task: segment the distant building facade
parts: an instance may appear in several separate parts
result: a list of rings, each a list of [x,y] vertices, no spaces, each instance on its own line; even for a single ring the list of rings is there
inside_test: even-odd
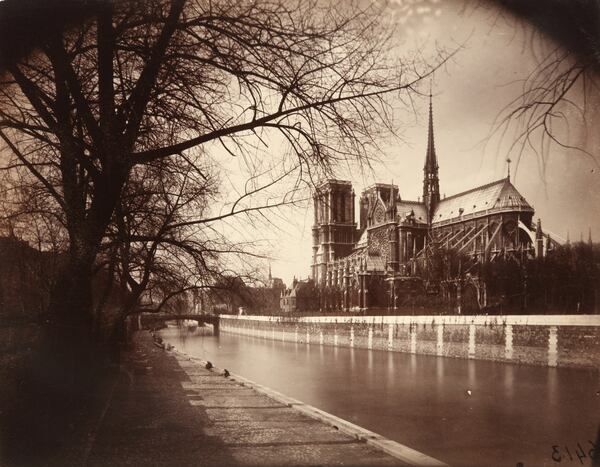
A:
[[[193,309],[220,314],[236,314],[240,312],[247,314],[275,314],[280,311],[281,297],[285,289],[285,284],[281,278],[273,277],[269,266],[268,280],[261,285],[246,285],[241,278],[234,276],[222,276],[213,288],[203,293],[198,307]]]
[[[305,312],[318,310],[319,306],[319,299],[314,281],[310,279],[304,280],[297,280],[295,277],[290,288],[283,290],[281,297],[281,311],[285,314],[291,314],[299,312]]]
[[[466,258],[464,268],[474,270],[475,264],[510,256],[518,260],[528,257],[542,257],[555,243],[549,236],[543,234],[540,222],[533,222],[534,209],[511,182],[510,176],[448,197],[440,197],[438,164],[434,141],[433,113],[430,101],[427,151],[425,157],[422,199],[416,201],[402,199],[398,186],[379,182],[363,191],[358,202],[359,218],[357,224],[355,213],[355,195],[351,182],[340,180],[327,180],[319,186],[314,196],[314,215],[311,277],[320,288],[339,291],[339,305],[344,309],[363,309],[375,307],[396,308],[403,293],[416,287],[429,287],[425,278],[435,251],[452,251]],[[469,274],[479,306],[486,306],[485,288],[474,272]],[[444,295],[461,292],[449,277],[442,285]]]

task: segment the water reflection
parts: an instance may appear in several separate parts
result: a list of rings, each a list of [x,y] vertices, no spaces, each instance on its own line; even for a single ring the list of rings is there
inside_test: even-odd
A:
[[[438,387],[443,382],[444,378],[444,359],[440,358],[436,358],[436,372]]]
[[[514,366],[507,363],[504,367],[504,391],[506,396],[511,400],[514,396]]]
[[[468,384],[466,389],[475,390],[476,388],[476,362],[473,360],[469,360],[468,363]]]
[[[417,356],[413,354],[411,354],[410,357],[410,372],[412,377],[414,377],[416,375],[417,369]]]
[[[550,465],[551,444],[592,440],[596,438],[600,411],[600,376],[598,372],[513,365],[495,362],[457,359],[321,345],[311,350],[311,345],[234,336],[223,333],[221,337],[190,335],[177,329],[163,331],[163,337],[181,350],[204,358],[267,386],[313,405],[454,465],[481,465],[481,456],[486,455],[485,465],[516,465],[517,461],[529,465]],[[466,388],[473,390],[471,397],[466,394]]]
[[[444,371],[444,358],[435,358],[436,372],[436,382],[435,386],[436,392],[436,399],[439,403],[443,398],[444,394],[446,390],[445,384]]]
[[[391,382],[393,381],[394,371],[394,361],[393,354],[391,353],[387,353],[387,375],[386,380],[385,378],[387,384],[392,385]]]
[[[548,398],[548,406],[553,408],[556,406],[558,399],[558,385],[557,368],[552,368],[548,370],[547,379],[547,384],[548,392],[547,390]]]

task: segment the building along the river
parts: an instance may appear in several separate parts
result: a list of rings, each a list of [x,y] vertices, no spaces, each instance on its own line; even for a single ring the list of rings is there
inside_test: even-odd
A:
[[[506,177],[448,197],[440,197],[437,156],[434,141],[433,113],[430,99],[427,151],[425,157],[422,200],[407,200],[402,198],[399,187],[393,184],[377,183],[362,192],[359,202],[359,220],[357,225],[355,214],[355,195],[351,182],[340,180],[328,180],[320,185],[314,197],[314,215],[311,277],[319,287],[339,290],[338,300],[344,309],[396,308],[402,295],[417,288],[427,291],[432,285],[426,279],[434,265],[435,252],[446,251],[465,259],[460,265],[462,277],[467,276],[469,284],[466,288],[481,308],[487,301],[485,286],[476,275],[476,266],[484,262],[493,262],[499,258],[513,258],[517,261],[542,256],[557,243],[541,230],[541,221],[533,222],[534,210],[510,180],[510,171]],[[455,278],[448,274],[445,280],[435,283],[436,291],[446,296],[460,294],[464,286],[458,287]]]

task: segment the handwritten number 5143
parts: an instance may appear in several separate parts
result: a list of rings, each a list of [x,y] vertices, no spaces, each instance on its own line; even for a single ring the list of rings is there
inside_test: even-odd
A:
[[[555,462],[570,461],[574,461],[574,456],[571,452],[568,446],[552,445],[552,458]],[[596,460],[597,452],[597,448],[595,443],[590,440],[588,441],[591,446],[586,455],[585,451],[579,442],[577,444],[577,448],[574,450],[575,456],[579,461],[582,465],[584,463],[584,459],[588,457],[593,460]]]

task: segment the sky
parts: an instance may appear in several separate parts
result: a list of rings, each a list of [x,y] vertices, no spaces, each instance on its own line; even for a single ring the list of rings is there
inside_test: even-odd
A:
[[[432,84],[436,151],[438,158],[441,193],[448,196],[505,177],[507,172],[507,156],[513,160],[511,167],[513,183],[535,209],[535,218],[541,218],[543,228],[556,238],[578,240],[582,234],[586,240],[590,227],[595,241],[600,240],[600,173],[597,163],[581,152],[552,146],[540,165],[539,148],[526,148],[521,157],[508,152],[514,133],[509,132],[500,139],[497,122],[502,109],[521,94],[524,80],[547,54],[556,47],[527,26],[495,10],[479,6],[467,6],[461,1],[397,1],[393,5],[398,27],[394,40],[401,56],[416,49],[425,55],[432,54],[439,47],[458,51],[447,65],[436,73]],[[374,182],[398,184],[402,199],[415,199],[420,196],[427,137],[428,98],[416,102],[416,113],[399,105],[395,110],[394,119],[399,138],[391,137],[382,142],[383,154],[379,155],[381,160],[364,174],[355,167],[337,167],[336,177],[352,181],[358,198],[361,191]],[[294,277],[305,278],[310,274],[312,210],[311,203],[291,210],[286,221],[258,227],[256,231],[248,230],[247,235],[264,242],[269,260],[264,261],[265,275],[270,263],[273,276],[280,277],[289,285]],[[569,116],[570,143],[579,144],[583,123],[580,118]],[[588,141],[587,149],[594,154],[598,153],[597,143]]]

